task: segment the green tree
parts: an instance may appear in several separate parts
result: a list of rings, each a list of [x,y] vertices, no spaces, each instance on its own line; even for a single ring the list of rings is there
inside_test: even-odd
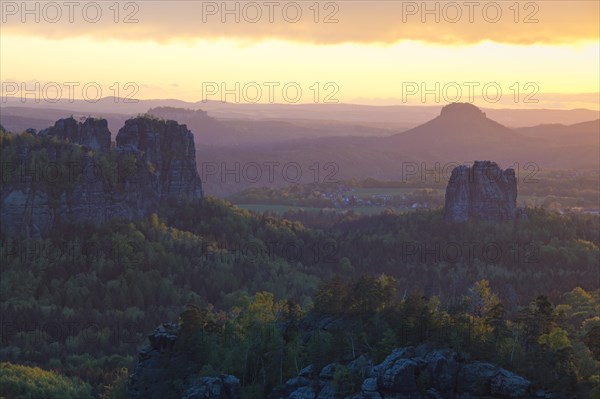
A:
[[[0,363],[0,393],[8,398],[21,399],[55,398],[66,399],[92,399],[92,390],[90,386],[50,371],[43,370],[39,368],[16,365],[9,363]]]

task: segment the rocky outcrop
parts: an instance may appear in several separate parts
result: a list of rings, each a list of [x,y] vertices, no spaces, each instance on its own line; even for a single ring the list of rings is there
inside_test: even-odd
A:
[[[111,135],[106,119],[87,118],[84,122],[78,122],[72,117],[64,119],[59,119],[54,126],[40,131],[38,135],[45,136],[56,137],[56,138],[78,144],[91,150],[107,152],[110,150],[111,142]]]
[[[110,151],[110,133],[105,120],[89,119],[80,124],[71,117],[57,122],[55,126],[40,132],[34,140],[15,140],[10,149],[3,152],[2,169],[2,185],[0,189],[0,216],[2,220],[0,231],[7,236],[42,237],[54,227],[88,223],[99,225],[112,219],[137,220],[158,211],[160,203],[170,197],[194,199],[202,196],[202,186],[196,167],[195,151],[193,135],[186,127],[175,122],[140,117],[127,121],[117,136],[117,147]]]
[[[387,398],[418,399],[451,399],[484,397],[489,398],[528,398],[531,383],[524,378],[490,363],[478,362],[462,362],[456,352],[448,349],[434,349],[424,345],[416,347],[396,348],[381,364],[373,366],[363,360],[359,363],[363,366],[358,369],[354,361],[344,366],[337,364],[328,365],[319,372],[314,366],[310,366],[300,372],[299,376],[288,380],[284,386],[275,390],[269,399],[290,399],[294,398],[313,399],[331,399],[342,397],[349,399],[383,399]],[[340,396],[335,382],[330,378],[325,378],[332,373],[322,371],[333,368],[346,367],[352,376],[359,379],[358,392]]]
[[[516,212],[517,184],[514,169],[502,170],[496,163],[488,161],[476,161],[471,167],[463,165],[454,168],[446,189],[444,213],[445,220],[451,222],[463,222],[467,220],[502,221],[515,219]]]
[[[128,386],[127,393],[128,399],[159,399],[170,398],[193,399],[240,399],[240,381],[232,375],[221,375],[217,377],[198,377],[198,364],[191,359],[188,353],[176,350],[175,345],[179,332],[179,326],[175,323],[165,323],[157,328],[148,338],[150,342],[141,349]],[[175,379],[181,380],[183,386],[172,384]]]
[[[236,377],[229,375],[222,375],[218,377],[198,377],[189,380],[187,389],[181,399],[240,399],[240,382]]]
[[[181,125],[172,120],[166,121],[140,117],[125,122],[125,126],[120,129],[116,137],[117,149],[124,151],[139,151],[139,156],[145,164],[150,165],[156,176],[158,185],[157,189],[162,200],[170,197],[202,197],[202,185],[196,167],[196,154],[193,134],[187,129],[186,125]]]
[[[478,362],[474,362],[464,366],[459,375],[459,391],[466,392],[481,396],[486,395],[493,395],[503,397],[521,398],[526,395],[528,388],[530,384],[528,380],[488,363]]]
[[[268,399],[432,399],[460,399],[483,398],[521,399],[547,396],[545,392],[531,392],[531,381],[491,363],[464,360],[455,350],[437,348],[424,344],[394,349],[380,364],[374,364],[367,354],[363,354],[349,362],[328,364],[324,366],[309,365],[300,370],[297,375],[271,391]],[[178,398],[185,399],[207,398],[216,399],[240,399],[240,381],[232,375],[199,376],[200,364],[184,352],[177,350],[179,327],[176,323],[162,324],[149,337],[149,342],[140,352],[128,388],[128,399]],[[178,380],[179,384],[173,385],[173,380]]]

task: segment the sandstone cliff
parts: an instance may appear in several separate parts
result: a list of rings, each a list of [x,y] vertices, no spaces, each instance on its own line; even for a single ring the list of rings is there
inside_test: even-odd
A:
[[[110,133],[105,120],[93,119],[78,122],[71,118],[58,120],[54,127],[44,130],[36,136],[24,136],[4,135],[2,153],[2,184],[0,188],[0,216],[2,220],[0,233],[15,237],[20,235],[42,237],[54,227],[89,223],[98,225],[115,218],[130,220],[140,219],[157,211],[160,202],[170,197],[194,199],[202,196],[202,185],[196,169],[195,151],[193,135],[185,126],[173,121],[165,121],[143,117],[139,117],[127,121],[116,137],[117,147],[110,151]]]
[[[157,187],[161,200],[171,197],[202,197],[202,186],[196,167],[196,153],[193,134],[187,129],[186,125],[181,125],[172,120],[164,121],[146,118],[136,118],[125,121],[125,126],[120,129],[116,137],[117,150],[139,152],[140,159],[145,164],[150,166],[157,178]]]
[[[445,220],[451,222],[463,222],[470,219],[492,221],[514,220],[516,213],[517,183],[514,170],[510,169],[502,170],[496,163],[488,161],[476,161],[471,167],[463,165],[457,167],[453,170],[446,189],[444,213]]]
[[[54,126],[40,131],[39,136],[46,136],[55,137],[61,140],[65,140],[72,143],[76,143],[91,150],[109,152],[111,143],[111,134],[108,128],[107,120],[103,119],[88,118],[82,123],[78,122],[72,117],[64,119],[59,119]]]

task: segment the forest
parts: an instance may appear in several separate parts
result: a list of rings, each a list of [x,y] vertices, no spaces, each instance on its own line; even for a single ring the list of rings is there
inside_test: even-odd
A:
[[[398,214],[389,208],[374,216],[362,216],[351,211],[342,213],[257,213],[238,208],[229,201],[207,196],[194,200],[167,200],[150,216],[133,222],[116,219],[101,225],[89,223],[57,225],[43,237],[0,235],[1,364],[0,389],[8,398],[124,398],[130,374],[149,333],[164,322],[176,322],[181,330],[176,350],[191,355],[201,375],[233,374],[241,380],[243,398],[262,398],[307,365],[344,362],[365,354],[378,362],[396,347],[426,343],[459,351],[463,357],[493,362],[530,378],[535,387],[551,390],[562,396],[599,397],[600,293],[598,286],[600,231],[598,215],[572,212],[561,214],[543,207],[529,206],[515,220],[499,223],[476,221],[446,224],[440,208]],[[27,134],[12,137],[2,132],[2,159],[10,163],[23,145],[31,147],[34,160],[44,161],[58,147],[64,162],[80,157],[80,147],[55,141],[46,142]],[[356,388],[358,377],[341,370],[335,381],[346,392]],[[78,181],[44,187],[54,200]],[[175,369],[167,380],[172,396],[180,393],[182,386]],[[337,320],[336,328],[315,334],[315,327],[324,318]],[[113,165],[112,155],[92,154],[101,165]],[[116,161],[115,168],[128,168],[128,158]],[[123,183],[111,179],[110,186],[119,191]]]
[[[139,222],[116,221],[100,227],[85,225],[60,231],[43,240],[2,238],[2,362],[9,372],[0,386],[4,389],[21,389],[30,373],[100,397],[122,397],[127,374],[146,335],[162,322],[179,320],[185,336],[183,349],[196,353],[206,375],[225,372],[240,376],[246,397],[256,399],[307,364],[347,358],[365,351],[379,357],[395,346],[428,341],[457,348],[471,356],[487,359],[522,372],[543,385],[549,372],[561,377],[552,388],[577,392],[597,385],[599,309],[598,272],[598,217],[590,215],[561,215],[538,208],[529,209],[525,218],[503,224],[474,222],[458,225],[444,224],[440,212],[428,211],[405,214],[384,213],[370,217],[349,216],[332,219],[326,228],[316,229],[272,215],[247,212],[224,201],[208,197],[193,203],[165,203],[159,213]],[[299,341],[301,324],[324,315],[340,317],[347,328],[307,343]],[[240,369],[240,350],[255,356],[254,366]],[[271,357],[273,344],[285,352],[284,360]],[[198,325],[210,325],[209,331],[198,335]],[[293,325],[282,332],[275,324]]]

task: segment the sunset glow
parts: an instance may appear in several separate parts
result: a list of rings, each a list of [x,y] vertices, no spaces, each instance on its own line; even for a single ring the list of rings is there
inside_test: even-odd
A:
[[[92,81],[102,87],[102,96],[131,95],[141,99],[176,98],[188,101],[207,99],[235,102],[284,102],[290,98],[299,103],[322,102],[324,98],[336,102],[374,104],[443,104],[455,99],[489,107],[510,107],[597,108],[600,64],[597,26],[598,6],[597,2],[541,3],[536,10],[522,1],[517,9],[502,2],[502,18],[492,24],[490,6],[480,15],[473,8],[470,23],[464,7],[461,19],[456,24],[449,20],[456,17],[448,7],[438,4],[438,11],[427,14],[418,3],[393,4],[378,1],[380,8],[352,2],[340,3],[335,7],[320,2],[319,21],[330,14],[336,23],[315,23],[316,9],[302,2],[302,20],[291,23],[275,12],[271,24],[266,13],[258,23],[249,23],[251,9],[239,8],[238,14],[225,14],[211,2],[168,2],[141,2],[136,10],[121,3],[119,14],[107,3],[102,3],[102,18],[96,23],[89,23],[75,10],[71,24],[65,9],[59,22],[50,23],[54,10],[39,8],[40,24],[20,23],[22,19],[33,19],[36,15],[22,14],[19,4],[12,8],[3,3],[3,19],[0,61],[3,95],[17,95],[6,82],[34,84],[79,82],[82,86]],[[173,26],[173,4],[189,8],[189,13],[176,13],[178,23]],[[294,84],[302,93],[281,93],[285,84]],[[136,23],[114,23],[113,18],[123,22],[130,13]],[[362,31],[354,28],[361,20],[361,13],[365,14]],[[236,91],[238,95],[223,95],[221,88]],[[536,23],[524,23],[527,15],[535,16]],[[129,82],[136,84],[136,90],[124,90]],[[269,81],[277,84],[269,97]],[[492,85],[493,92],[483,93],[485,85]],[[83,98],[80,90],[74,90],[74,98]],[[429,10],[436,10],[436,3],[431,1]],[[216,85],[220,91],[207,91]],[[264,91],[256,93],[257,83]],[[476,84],[470,92],[468,84]],[[423,97],[423,90],[431,93]]]

